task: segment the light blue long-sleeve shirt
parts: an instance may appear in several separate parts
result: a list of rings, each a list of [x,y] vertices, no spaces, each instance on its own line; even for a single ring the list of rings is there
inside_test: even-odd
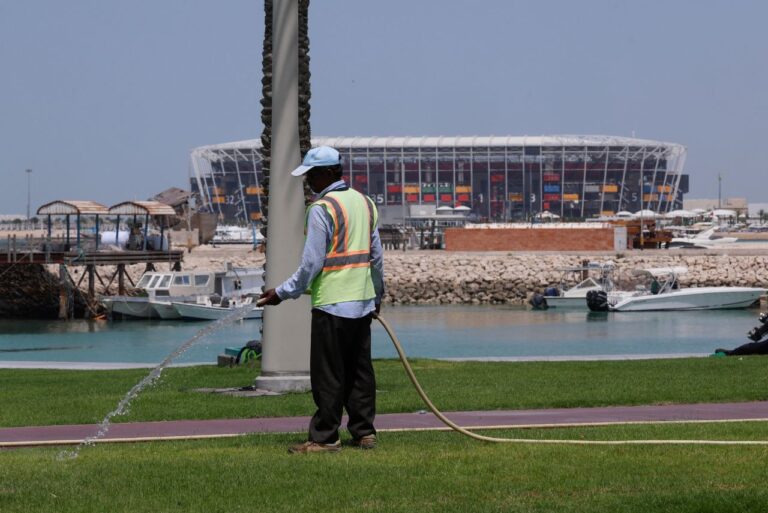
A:
[[[333,234],[333,224],[326,210],[319,206],[310,207],[307,223],[307,231],[300,265],[297,271],[275,289],[280,300],[289,298],[296,299],[308,289],[313,280],[321,271],[325,261],[327,249],[330,245]],[[375,305],[380,303],[384,292],[383,277],[383,252],[378,227],[374,227],[371,236],[371,249],[370,247],[372,278],[376,295],[375,299],[344,302],[315,307],[332,315],[348,318],[360,318],[366,316],[375,309]],[[332,190],[347,189],[347,185],[342,179],[330,185],[319,194],[320,198]]]

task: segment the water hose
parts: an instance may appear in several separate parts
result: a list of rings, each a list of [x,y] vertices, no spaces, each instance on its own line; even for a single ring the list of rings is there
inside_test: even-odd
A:
[[[736,440],[607,440],[581,440],[509,438],[491,437],[475,433],[456,424],[439,411],[429,398],[418,381],[413,370],[397,337],[388,322],[377,312],[372,315],[378,320],[389,336],[398,354],[405,371],[420,397],[428,408],[439,420],[452,429],[464,435],[480,441],[500,443],[557,444],[584,445],[713,445],[768,445],[768,440],[756,440],[752,441]]]

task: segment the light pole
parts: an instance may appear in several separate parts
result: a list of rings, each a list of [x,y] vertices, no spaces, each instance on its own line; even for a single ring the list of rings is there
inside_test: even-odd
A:
[[[26,218],[29,222],[30,216],[31,191],[31,181],[30,179],[32,171],[31,169],[26,169],[25,172],[27,176],[27,201]]]
[[[722,187],[721,188],[722,182],[722,178],[721,174],[718,174],[718,209],[722,209],[722,203],[721,199]]]

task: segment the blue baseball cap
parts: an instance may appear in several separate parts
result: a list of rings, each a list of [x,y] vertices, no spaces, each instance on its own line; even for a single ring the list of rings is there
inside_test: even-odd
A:
[[[301,165],[295,169],[290,173],[294,176],[301,176],[314,167],[319,166],[330,166],[342,164],[339,153],[336,149],[328,146],[319,146],[308,151]]]

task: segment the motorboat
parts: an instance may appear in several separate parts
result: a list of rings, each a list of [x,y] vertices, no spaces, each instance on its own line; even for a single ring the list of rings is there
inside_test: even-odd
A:
[[[156,299],[150,302],[155,314],[161,319],[178,319],[181,317],[170,301],[163,301]]]
[[[613,262],[600,263],[596,262],[588,262],[581,266],[559,269],[562,274],[559,288],[555,287],[550,287],[546,289],[543,299],[547,307],[587,309],[586,296],[591,291],[601,291],[610,292],[615,288],[612,279],[614,266]],[[567,286],[574,281],[578,281],[574,286]]]
[[[242,309],[248,311],[242,318],[247,320],[254,319],[262,319],[263,315],[263,307],[257,307],[254,301],[254,295],[249,295],[237,298],[222,298],[217,296],[201,297],[194,303],[186,302],[173,302],[171,303],[181,318],[188,320],[218,320],[232,314],[235,310]]]
[[[712,227],[689,236],[673,237],[669,245],[671,247],[704,249],[721,247],[737,241],[736,237],[714,237],[718,227]]]
[[[617,291],[605,294],[595,293],[589,295],[587,299],[590,310],[623,312],[634,311],[663,311],[729,309],[747,308],[760,300],[761,296],[767,292],[764,288],[719,286],[679,288],[679,276],[687,272],[685,267],[655,268],[633,270],[633,275],[646,282],[631,291]]]
[[[153,319],[158,317],[150,304],[146,296],[136,296],[121,295],[100,298],[100,302],[110,317],[116,313],[128,318],[147,319]]]
[[[146,272],[136,285],[137,295],[106,296],[101,298],[101,302],[109,314],[117,313],[129,318],[150,319],[177,319],[181,317],[172,303],[195,303],[200,298],[206,298],[213,295],[223,298],[239,297],[244,295],[262,293],[264,284],[262,268],[237,268],[228,263],[224,271],[212,271],[198,270],[192,271]]]
[[[193,301],[197,296],[212,293],[214,285],[214,272],[181,272],[175,271],[165,272],[149,271],[144,273],[136,285],[137,295],[119,295],[102,297],[100,301],[110,315],[119,314],[128,318],[150,319],[165,318],[179,318],[174,309],[169,310],[165,307],[171,300],[184,301]]]

